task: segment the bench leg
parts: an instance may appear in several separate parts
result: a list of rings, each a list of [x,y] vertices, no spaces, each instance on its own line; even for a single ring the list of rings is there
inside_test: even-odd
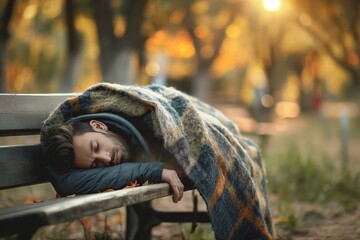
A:
[[[153,210],[151,206],[151,201],[146,202],[130,206],[127,207],[126,215],[126,239],[129,240],[138,240],[136,239],[151,240],[151,233],[152,227],[160,224],[161,222],[157,217],[156,211]]]
[[[125,231],[126,236],[125,240],[132,240],[136,239],[136,235],[139,227],[139,220],[133,207],[134,206],[129,206],[127,207],[126,208],[126,233]]]
[[[210,219],[207,212],[198,212],[197,203],[197,196],[195,196],[193,202],[194,200],[194,207],[192,212],[167,212],[157,211],[153,209],[151,205],[151,201],[146,202],[130,206],[127,207],[126,215],[126,240],[136,240],[140,239],[145,240],[151,240],[151,231],[154,226],[158,225],[162,222],[170,222],[177,223],[192,222],[192,231],[194,231],[197,223],[209,223]]]
[[[27,240],[31,239],[34,234],[36,233],[37,229],[38,228],[26,228],[25,231],[24,231],[18,235],[16,239],[19,240]]]

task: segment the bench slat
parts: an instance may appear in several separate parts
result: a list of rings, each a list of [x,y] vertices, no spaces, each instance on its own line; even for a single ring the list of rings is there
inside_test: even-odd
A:
[[[169,186],[167,183],[160,183],[134,188],[130,188],[109,192],[94,194],[84,195],[73,197],[54,199],[43,202],[20,206],[13,208],[6,208],[0,209],[0,237],[19,232],[19,226],[24,227],[29,226],[29,219],[31,223],[31,228],[61,223],[86,216],[90,216],[105,211],[131,205],[170,195],[171,194]]]
[[[41,126],[41,122],[45,120],[48,114],[49,113],[39,113],[33,112],[35,113],[20,113],[4,114],[0,113],[0,136],[7,136],[28,135],[39,134]]]
[[[68,98],[76,96],[76,94],[1,94],[0,97],[0,136],[7,136],[20,135],[35,134],[39,133],[42,121],[44,121],[50,112],[61,103]]]
[[[46,112],[53,109],[62,102],[67,99],[71,97],[77,96],[79,94],[0,94],[0,106],[1,112],[13,113],[20,112]]]
[[[2,179],[0,182],[0,189],[12,188],[13,187],[22,186],[40,183],[47,181],[46,174],[42,166],[41,161],[41,151],[40,144],[35,144],[33,145],[4,146],[0,147],[0,175]]]

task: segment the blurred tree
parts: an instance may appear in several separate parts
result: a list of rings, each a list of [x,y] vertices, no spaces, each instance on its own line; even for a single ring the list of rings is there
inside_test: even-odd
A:
[[[248,70],[250,74],[251,89],[252,93],[251,107],[255,118],[259,121],[271,121],[273,108],[275,106],[274,102],[279,101],[281,97],[280,91],[287,78],[280,75],[287,75],[284,72],[288,71],[288,66],[284,65],[284,59],[291,60],[287,56],[291,52],[284,51],[283,47],[286,33],[289,29],[289,20],[283,8],[275,9],[265,9],[259,4],[249,3],[243,6],[243,15],[247,20],[248,25],[246,38],[251,42],[252,56],[249,56],[249,65]],[[254,67],[256,71],[252,70]]]
[[[192,40],[188,31],[184,26],[184,19],[188,6],[193,2],[188,0],[182,1],[151,0],[148,4],[145,13],[145,19],[142,28],[142,33],[148,38],[146,44],[146,58],[147,64],[144,72],[150,77],[150,82],[172,85],[186,92],[190,92],[189,88],[190,76],[195,66],[193,57],[195,52]]]
[[[6,48],[6,77],[7,91],[16,92],[35,92],[52,91],[60,83],[59,78],[62,72],[63,54],[64,41],[63,40],[64,34],[62,21],[60,21],[61,15],[62,5],[62,0],[52,1],[43,1],[34,0],[30,1],[16,1],[13,6],[14,10],[7,30],[11,33],[11,37],[8,41]]]
[[[7,42],[10,36],[8,29],[8,26],[11,18],[15,3],[15,0],[8,0],[2,13],[0,24],[0,92],[6,92],[6,85],[5,70],[4,72],[5,66],[4,60],[5,58],[5,51]]]
[[[112,8],[111,1],[107,0],[103,1],[98,0],[92,2],[94,10],[94,16],[97,28],[100,51],[100,64],[104,82],[116,82],[126,84],[132,84],[136,83],[139,66],[142,62],[142,52],[139,51],[142,50],[145,43],[145,39],[141,34],[141,24],[143,23],[144,15],[144,10],[148,0],[139,0],[133,1],[129,0],[125,1],[121,5],[125,19],[126,28],[122,36],[115,35],[116,31],[114,29],[114,13],[115,9]]]
[[[326,52],[333,60],[337,64],[348,73],[351,78],[353,84],[356,86],[355,89],[359,90],[360,84],[360,65],[359,61],[360,51],[360,34],[359,30],[360,24],[360,15],[358,14],[360,10],[360,1],[356,0],[344,0],[340,1],[330,0],[320,0],[316,1],[306,0],[294,0],[299,12],[298,19],[299,25],[305,29],[310,34],[314,37],[319,45],[321,50]]]
[[[80,70],[80,63],[81,59],[80,50],[80,37],[78,32],[75,27],[76,4],[74,4],[74,0],[65,0],[65,20],[67,32],[67,59],[65,63],[63,78],[60,85],[60,92],[71,92],[74,86]]]
[[[202,99],[207,99],[211,90],[212,82],[214,76],[212,72],[212,68],[216,60],[219,56],[224,45],[225,40],[235,34],[236,35],[239,31],[234,23],[238,17],[242,14],[243,7],[247,3],[244,1],[215,1],[199,0],[193,1],[188,0],[184,1],[171,2],[167,1],[151,1],[152,6],[147,17],[147,24],[151,25],[152,33],[166,29],[168,32],[179,33],[186,31],[190,37],[193,45],[194,52],[193,54],[191,48],[187,48],[183,45],[179,45],[175,46],[188,57],[190,56],[194,59],[196,64],[195,71],[188,70],[188,74],[193,74],[190,84],[190,93]],[[184,34],[179,34],[179,36],[184,36]]]
[[[192,94],[202,99],[208,99],[207,95],[210,91],[212,82],[211,68],[215,60],[219,55],[220,50],[226,37],[226,32],[231,24],[233,24],[234,19],[240,14],[243,6],[243,1],[236,2],[232,1],[225,3],[222,1],[216,1],[212,2],[208,1],[196,1],[187,5],[186,14],[184,22],[184,26],[189,32],[194,44],[197,63],[197,70],[194,76],[194,80],[192,82]]]

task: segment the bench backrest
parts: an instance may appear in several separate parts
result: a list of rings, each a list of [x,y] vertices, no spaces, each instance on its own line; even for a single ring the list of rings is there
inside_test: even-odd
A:
[[[40,131],[42,121],[44,121],[52,110],[66,99],[76,95],[74,94],[0,94],[0,137],[34,135],[38,135]],[[47,181],[46,175],[41,163],[41,151],[39,143],[29,144],[20,143],[15,145],[4,145],[0,146],[0,189],[3,189],[40,183]]]

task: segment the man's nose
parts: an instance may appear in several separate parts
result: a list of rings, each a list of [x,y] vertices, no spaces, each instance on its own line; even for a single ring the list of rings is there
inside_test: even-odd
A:
[[[104,166],[106,166],[110,164],[111,160],[111,156],[109,152],[104,152],[106,151],[99,153],[96,157],[97,160],[99,165]]]

